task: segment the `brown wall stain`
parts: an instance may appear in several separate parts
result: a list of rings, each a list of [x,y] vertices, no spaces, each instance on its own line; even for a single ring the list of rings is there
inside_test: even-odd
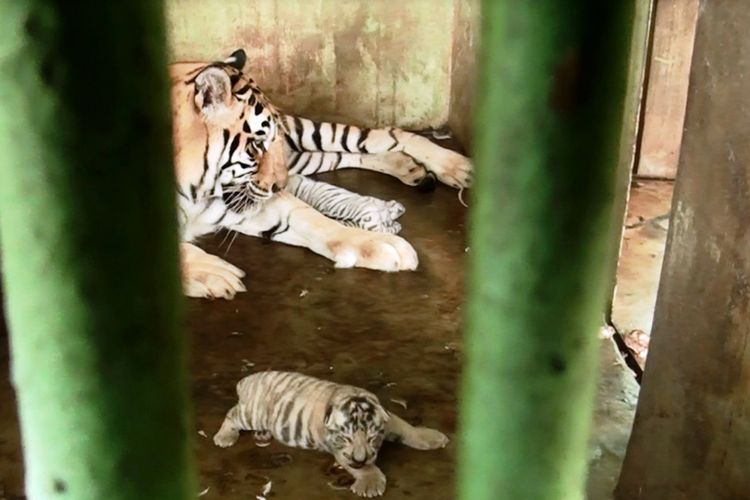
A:
[[[448,122],[451,101],[453,43],[456,7],[465,0],[409,0],[408,5],[396,8],[391,0],[255,0],[168,0],[166,9],[173,61],[216,60],[242,46],[247,51],[253,75],[262,87],[285,111],[321,119],[341,120],[366,126],[393,125],[415,129],[441,126]],[[473,74],[462,75],[462,83],[473,79]]]

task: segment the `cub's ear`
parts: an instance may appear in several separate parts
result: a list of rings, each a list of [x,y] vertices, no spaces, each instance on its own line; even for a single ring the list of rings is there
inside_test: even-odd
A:
[[[223,62],[231,66],[239,71],[243,71],[247,59],[245,51],[242,49],[238,49],[231,54],[228,58]]]
[[[231,83],[229,75],[222,69],[211,65],[195,77],[195,104],[198,109],[202,111],[207,111],[216,110],[221,107],[228,106],[231,100]]]
[[[376,410],[383,422],[388,422],[391,417],[390,413],[381,405],[379,404],[376,406]]]

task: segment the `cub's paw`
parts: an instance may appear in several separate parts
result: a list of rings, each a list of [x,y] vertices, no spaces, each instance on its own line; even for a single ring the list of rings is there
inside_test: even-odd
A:
[[[361,497],[371,498],[383,495],[385,491],[387,482],[384,474],[378,469],[376,468],[371,472],[364,474],[357,478],[350,488],[352,492]]]
[[[238,430],[234,429],[222,429],[216,433],[213,439],[214,444],[222,448],[227,448],[233,446],[237,441],[240,435]]]
[[[405,213],[406,209],[402,204],[395,200],[391,200],[386,202],[386,206],[389,213],[391,219],[395,220]]]
[[[181,249],[182,283],[184,292],[187,296],[197,298],[216,298],[233,299],[236,293],[247,291],[241,280],[245,275],[243,271],[220,258],[210,254],[191,244],[182,244]]]
[[[271,443],[273,438],[270,431],[253,431],[253,437],[256,447],[268,447]]]
[[[405,207],[400,203],[394,200],[386,201],[370,197],[374,210],[365,217],[369,220],[359,227],[373,231],[394,234],[398,234],[402,229],[401,224],[395,220],[405,213]]]
[[[415,428],[415,434],[412,447],[421,450],[430,450],[444,448],[449,443],[449,439],[445,434],[433,429],[423,427]]]
[[[416,251],[406,240],[393,234],[371,232],[356,228],[343,228],[338,233],[326,243],[332,259],[337,268],[347,268],[358,267],[389,272],[408,270],[415,270],[418,266],[418,259]]]

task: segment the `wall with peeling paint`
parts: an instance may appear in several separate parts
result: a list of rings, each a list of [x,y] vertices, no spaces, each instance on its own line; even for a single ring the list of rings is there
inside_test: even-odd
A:
[[[382,0],[166,0],[172,61],[213,60],[227,55],[240,46],[245,48],[251,61],[253,75],[265,91],[287,111],[316,118],[340,120],[370,126],[391,124],[414,129],[441,126],[448,122],[452,79],[456,81],[456,72],[452,72],[453,38],[456,8],[466,0],[410,0],[406,3]]]

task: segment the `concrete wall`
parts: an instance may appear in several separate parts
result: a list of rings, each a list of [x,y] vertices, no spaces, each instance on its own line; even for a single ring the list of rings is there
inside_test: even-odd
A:
[[[750,455],[750,280],[750,232],[747,225],[750,212],[750,85],[750,11],[742,0],[702,2],[698,20],[683,138],[667,248],[657,303],[647,369],[645,374],[633,432],[616,498],[624,500],[695,500],[748,498],[750,483],[747,460]]]
[[[474,0],[410,0],[401,3],[389,0],[166,0],[172,61],[213,60],[227,55],[240,46],[246,49],[252,65],[252,73],[263,89],[288,111],[317,118],[336,119],[370,126],[392,124],[415,129],[444,125],[448,121],[452,79],[465,87],[473,77],[468,74],[459,76],[451,72],[455,13],[458,5],[469,4]],[[459,124],[464,136],[468,127],[454,112],[454,122]],[[468,57],[465,48],[457,52],[463,62]],[[472,66],[462,62],[462,66],[471,71]]]
[[[475,93],[475,87],[477,76],[477,68],[476,64],[480,25],[480,0],[456,0],[455,4],[454,19],[451,76],[451,86],[449,116],[449,125],[460,142],[466,149],[470,149],[473,127],[473,111],[472,106]]]

